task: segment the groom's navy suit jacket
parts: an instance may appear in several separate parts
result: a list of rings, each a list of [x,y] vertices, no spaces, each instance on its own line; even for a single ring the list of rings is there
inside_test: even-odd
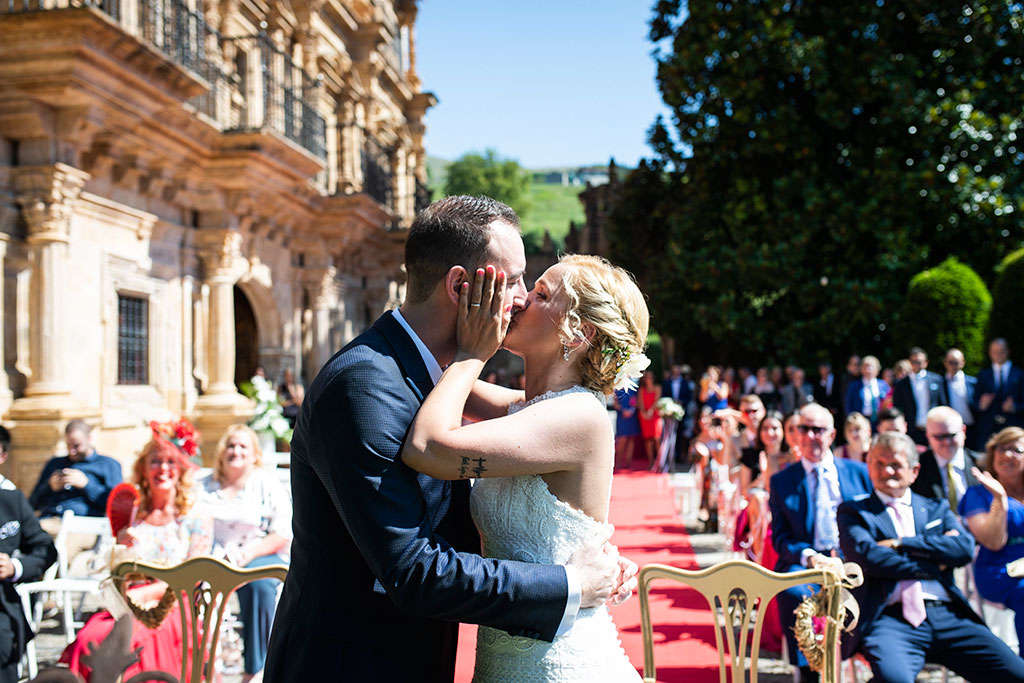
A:
[[[417,473],[404,465],[399,456],[408,428],[432,382],[413,341],[390,312],[375,321],[375,325],[327,361],[305,395],[292,442],[291,463],[294,535],[291,564],[274,623],[264,678],[267,683],[304,683],[317,680],[452,681],[459,620],[489,625],[513,633],[551,641],[562,618],[568,594],[563,567],[490,560],[479,557],[480,542],[468,513],[468,481],[444,482]]]

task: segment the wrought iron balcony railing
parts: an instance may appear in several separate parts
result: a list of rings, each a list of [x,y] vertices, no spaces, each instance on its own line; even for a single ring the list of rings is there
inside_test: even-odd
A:
[[[361,153],[361,164],[363,179],[363,191],[377,201],[389,208],[393,208],[393,190],[392,186],[393,172],[391,157],[391,153],[380,145],[375,139],[367,135],[364,139],[364,143]]]
[[[86,7],[93,7],[114,19],[125,32],[148,44],[162,53],[172,61],[202,76],[209,71],[210,65],[207,52],[211,44],[216,44],[217,32],[207,25],[200,9],[194,9],[181,0],[4,0],[0,4],[0,14],[11,14]]]
[[[206,115],[225,131],[271,130],[293,141],[320,159],[326,159],[326,124],[316,105],[320,97],[320,83],[312,78],[264,34],[226,39],[206,23],[199,0],[193,9],[185,0],[0,0],[0,15],[83,7],[93,7],[114,19],[124,31],[161,52],[171,61],[191,71],[206,82],[209,91],[188,101],[194,108]]]
[[[229,127],[236,130],[255,130],[267,128],[283,135],[321,159],[326,159],[326,123],[316,106],[321,96],[322,86],[319,80],[311,78],[288,54],[278,48],[265,33],[256,35],[224,39],[233,48],[226,51],[234,53],[235,69],[228,84],[237,88],[241,93],[240,106]]]

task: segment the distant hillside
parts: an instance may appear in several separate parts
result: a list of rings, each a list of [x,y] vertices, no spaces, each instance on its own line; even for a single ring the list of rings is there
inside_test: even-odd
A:
[[[584,187],[540,182],[531,182],[529,197],[530,207],[523,219],[523,231],[528,245],[539,245],[543,238],[544,230],[548,230],[558,246],[562,247],[571,220],[581,224],[586,219],[578,196]],[[432,195],[436,200],[444,195],[444,187],[447,177],[447,168],[451,161],[428,155],[427,160],[428,184],[432,191]],[[583,164],[579,165],[524,169],[534,178],[553,173],[566,173],[573,174],[583,167],[595,167],[602,168],[602,164]]]

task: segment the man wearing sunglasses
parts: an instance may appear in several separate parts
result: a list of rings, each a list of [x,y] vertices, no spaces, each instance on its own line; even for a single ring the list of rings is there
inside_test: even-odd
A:
[[[956,511],[959,500],[967,489],[979,483],[971,470],[978,466],[983,454],[965,448],[966,428],[960,414],[953,408],[941,406],[932,409],[927,413],[926,436],[931,449],[920,455],[920,472],[912,487],[913,492],[926,497],[949,501],[952,510]]]
[[[863,463],[834,457],[831,447],[835,434],[833,415],[820,404],[811,403],[800,409],[797,436],[801,460],[775,474],[771,479],[770,506],[772,517],[772,541],[779,557],[775,570],[779,572],[792,572],[837,561],[841,558],[836,511],[841,502],[866,498],[872,490],[867,468]],[[809,668],[793,637],[794,611],[802,599],[813,592],[814,586],[806,585],[784,591],[777,598],[782,626],[789,642],[789,651],[798,653],[802,681],[816,680],[817,676]]]

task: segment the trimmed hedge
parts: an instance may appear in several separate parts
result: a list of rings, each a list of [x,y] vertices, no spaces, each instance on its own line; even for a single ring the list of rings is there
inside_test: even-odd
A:
[[[912,346],[920,346],[927,351],[933,371],[943,374],[942,359],[949,348],[958,347],[965,355],[968,373],[972,374],[983,364],[986,327],[992,305],[992,298],[986,286],[978,274],[968,266],[951,257],[938,266],[921,272],[911,280],[900,314],[895,337],[896,346],[894,357],[904,358]]]
[[[1007,256],[999,267],[992,292],[993,300],[988,329],[988,338],[1004,337],[1010,345],[1011,359],[1016,358],[1016,362],[1024,361],[1024,249],[1020,249]]]

